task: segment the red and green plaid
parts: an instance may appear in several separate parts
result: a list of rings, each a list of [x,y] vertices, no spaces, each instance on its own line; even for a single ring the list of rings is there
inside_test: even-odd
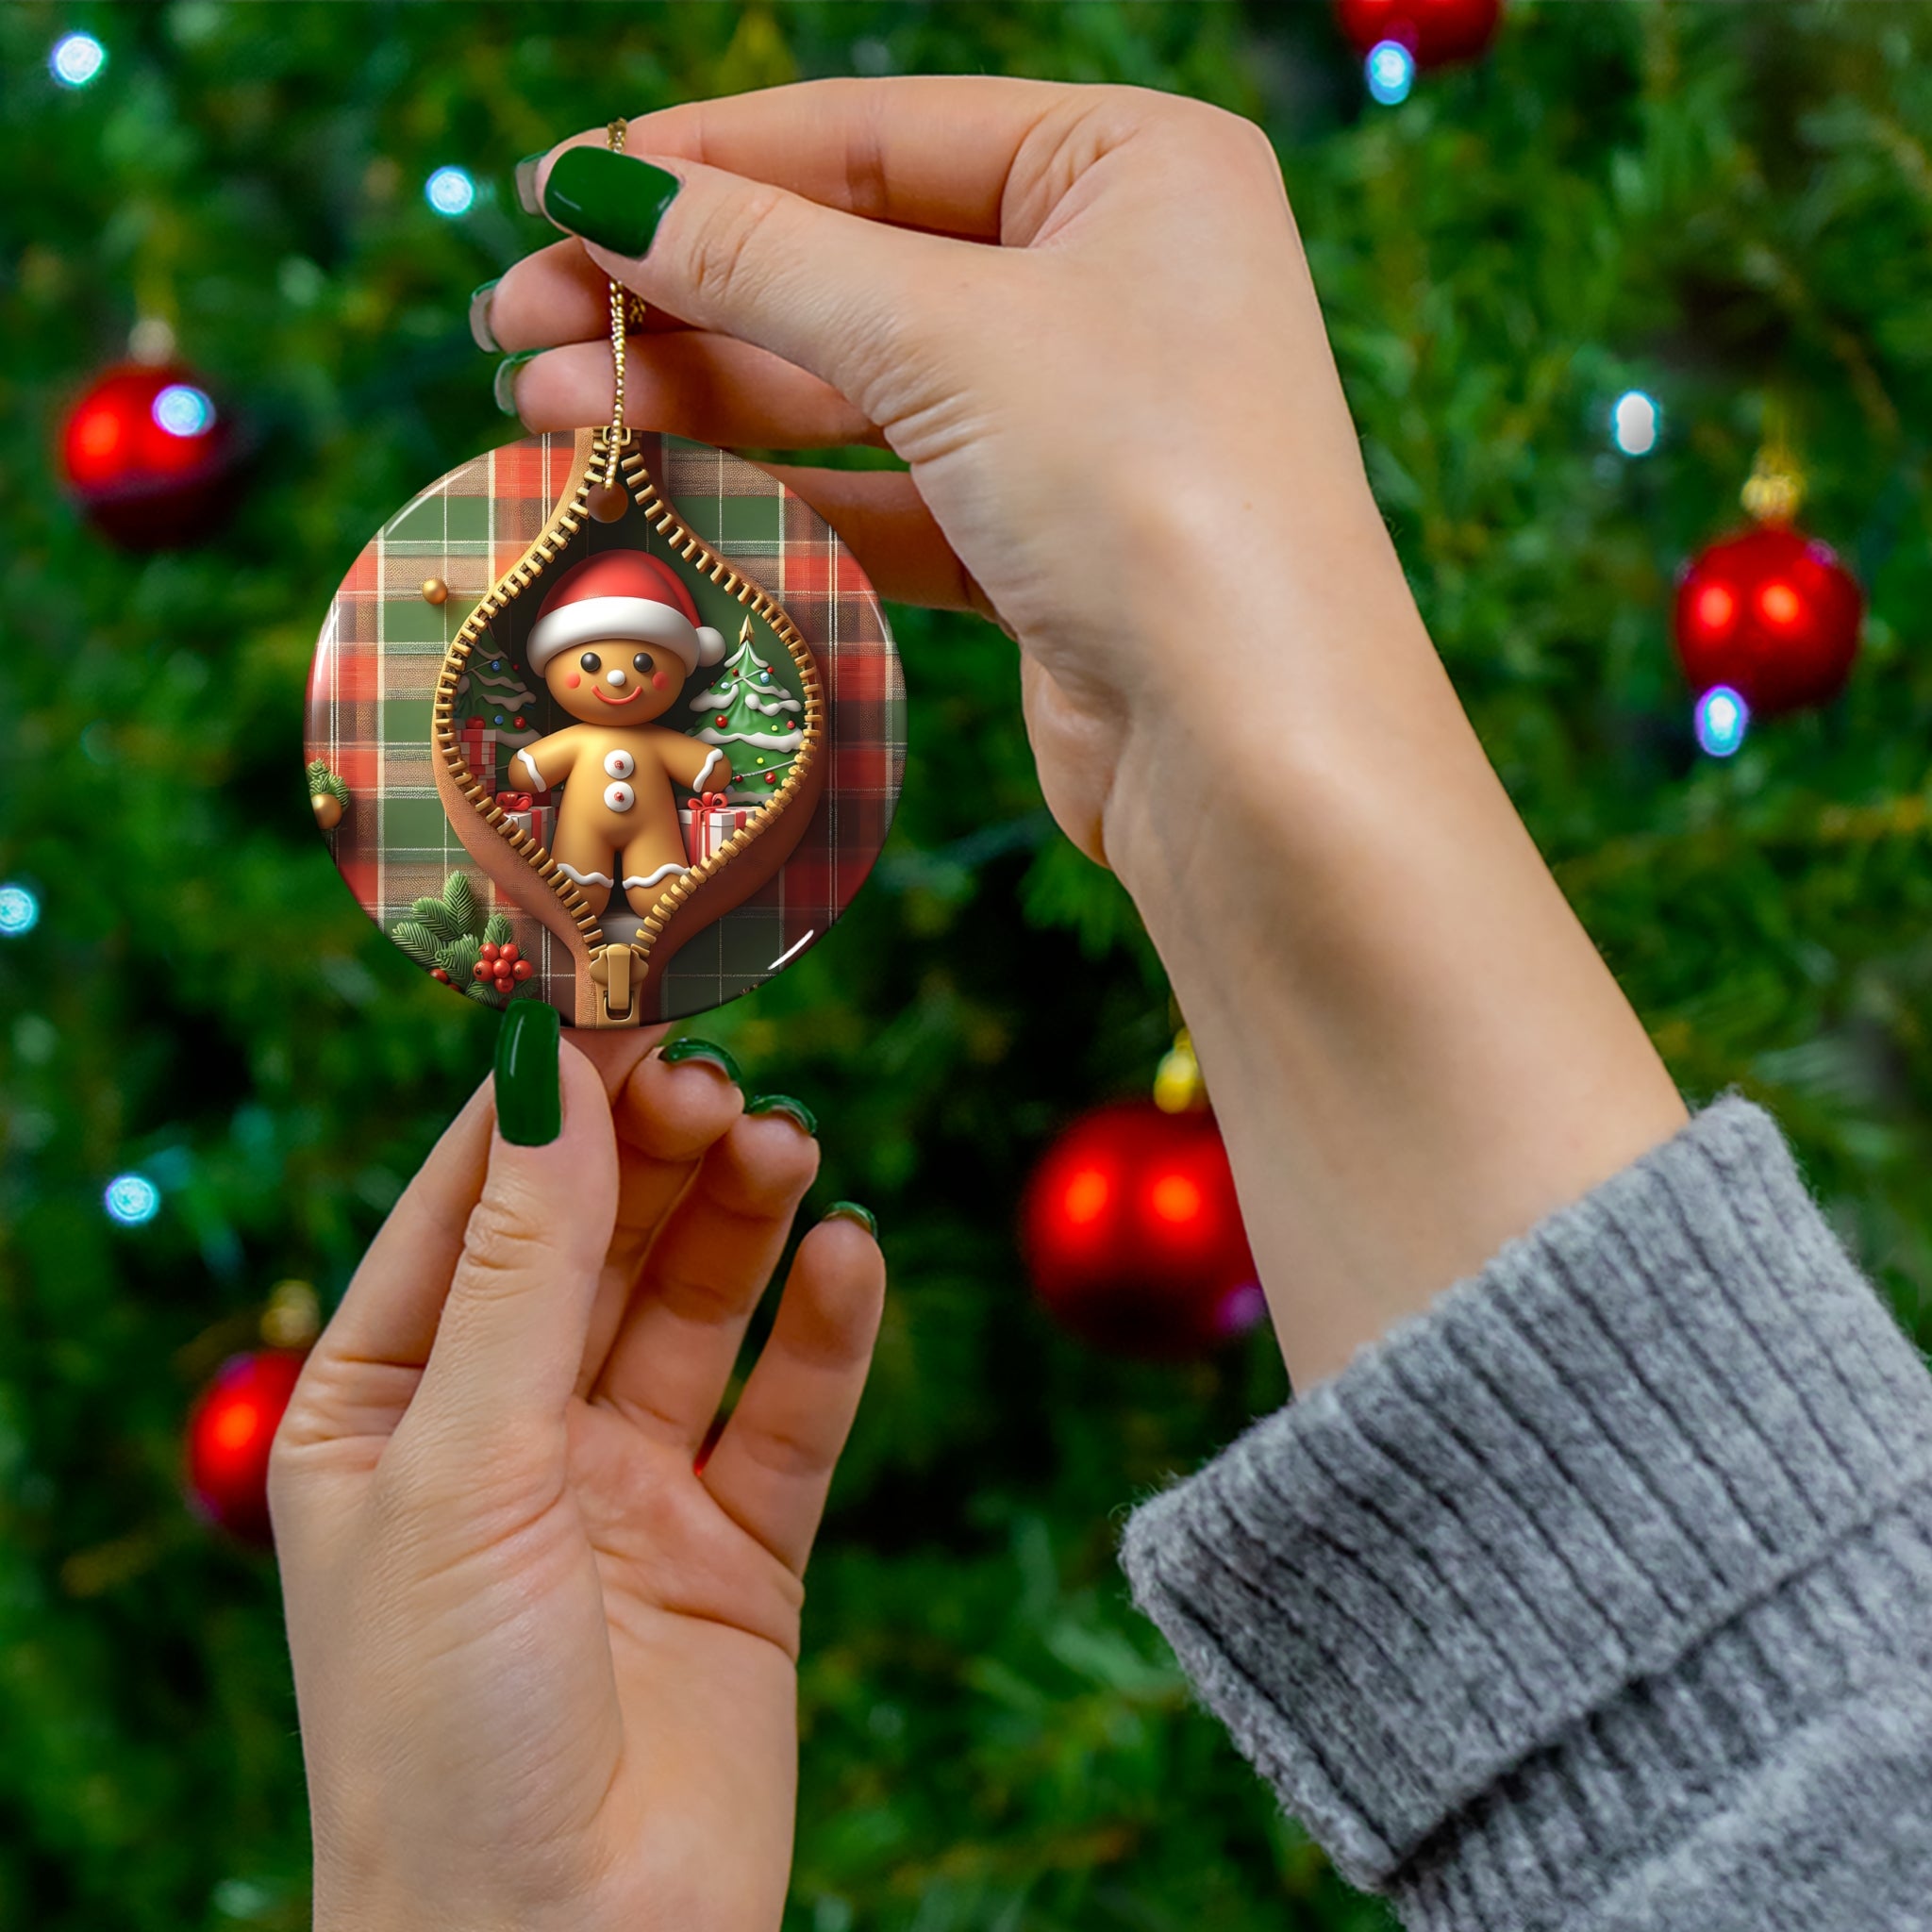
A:
[[[486,907],[509,916],[519,946],[538,966],[534,985],[568,1016],[575,1008],[571,955],[535,918],[498,897],[456,837],[435,788],[428,740],[435,684],[448,643],[472,608],[547,524],[574,462],[575,438],[567,433],[530,437],[461,464],[405,507],[358,556],[334,598],[320,639],[308,693],[307,752],[346,780],[352,803],[332,839],[338,867],[363,908],[388,932],[421,895],[440,895],[450,872],[467,872]],[[766,473],[723,450],[647,434],[640,442],[652,475],[691,530],[781,604],[814,651],[825,691],[830,763],[820,803],[792,857],[751,899],[691,939],[670,963],[661,992],[664,1018],[698,1013],[752,989],[821,939],[861,884],[884,843],[899,790],[905,753],[905,695],[896,653],[873,587],[825,522]],[[679,558],[635,515],[609,526],[588,522],[546,575],[613,544],[646,550],[671,563],[692,591],[703,620],[735,640],[744,608]],[[514,602],[494,631],[495,642],[521,664],[521,639],[541,599],[541,587]],[[792,675],[786,650],[766,633],[758,646],[780,677]],[[422,591],[431,577],[447,586],[446,601],[432,605]]]

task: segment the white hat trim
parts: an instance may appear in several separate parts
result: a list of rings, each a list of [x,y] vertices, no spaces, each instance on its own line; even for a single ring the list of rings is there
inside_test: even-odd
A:
[[[615,639],[659,643],[675,652],[689,672],[720,661],[724,652],[722,634],[710,626],[693,626],[675,606],[651,599],[608,596],[580,599],[561,605],[541,618],[530,633],[525,648],[531,670],[540,673],[554,657],[578,643]]]

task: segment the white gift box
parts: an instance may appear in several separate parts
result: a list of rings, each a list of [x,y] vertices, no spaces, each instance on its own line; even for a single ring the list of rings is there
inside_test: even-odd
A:
[[[696,866],[716,854],[735,833],[749,824],[762,808],[729,804],[723,793],[706,793],[702,799],[690,800],[678,810],[690,863]]]

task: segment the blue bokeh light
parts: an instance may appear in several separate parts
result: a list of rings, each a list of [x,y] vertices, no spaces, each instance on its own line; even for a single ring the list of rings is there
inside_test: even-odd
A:
[[[41,908],[37,895],[27,887],[12,882],[0,887],[0,938],[19,938],[30,932],[39,923]]]
[[[212,400],[200,389],[187,384],[171,384],[159,391],[152,406],[152,417],[157,425],[168,434],[184,439],[202,435],[213,426],[216,413]]]
[[[1732,757],[1742,745],[1750,724],[1750,708],[1741,694],[1729,686],[1717,685],[1704,692],[1697,701],[1694,715],[1694,727],[1698,744],[1709,756],[1720,758]]]
[[[1647,455],[1656,447],[1661,432],[1661,411],[1655,399],[1640,390],[1631,390],[1620,396],[1611,409],[1611,434],[1613,442],[1624,455],[1634,458]]]
[[[123,1225],[139,1227],[154,1219],[161,1205],[160,1191],[152,1180],[140,1174],[128,1173],[115,1176],[105,1191],[104,1206],[110,1219]]]
[[[49,70],[58,84],[71,89],[84,88],[96,78],[106,64],[106,50],[98,40],[83,31],[64,35],[56,44],[49,55]]]
[[[1377,103],[1387,106],[1398,105],[1409,96],[1416,74],[1416,62],[1410,50],[1399,41],[1387,40],[1375,44],[1365,59],[1365,77],[1369,92]]]
[[[456,218],[467,213],[475,204],[476,193],[475,182],[469,174],[459,167],[445,166],[437,169],[428,178],[425,190],[425,197],[433,210],[445,217]]]

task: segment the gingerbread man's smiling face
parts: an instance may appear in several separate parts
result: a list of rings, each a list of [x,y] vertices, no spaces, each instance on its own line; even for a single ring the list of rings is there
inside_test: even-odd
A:
[[[654,721],[672,708],[682,691],[686,676],[685,665],[674,651],[627,640],[599,640],[561,651],[545,664],[541,675],[551,694],[568,714],[583,722],[622,727]]]

